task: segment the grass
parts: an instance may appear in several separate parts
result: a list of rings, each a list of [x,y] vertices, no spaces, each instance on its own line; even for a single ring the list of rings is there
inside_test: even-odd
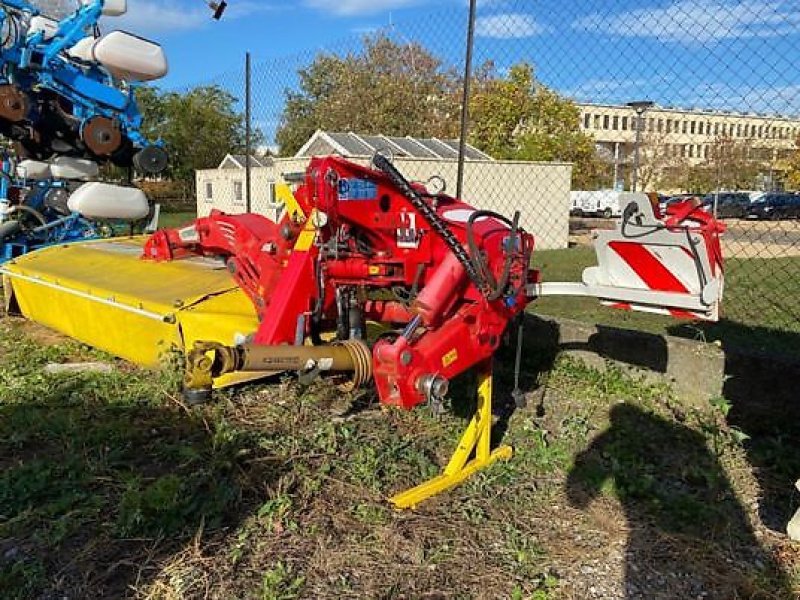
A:
[[[723,345],[755,350],[762,353],[778,353],[800,358],[800,316],[795,309],[796,299],[800,297],[800,258],[786,258],[764,259],[726,259],[726,288],[723,303],[723,319],[718,323],[679,322],[670,317],[618,310],[600,305],[597,301],[589,298],[557,297],[542,298],[532,305],[532,310],[538,314],[569,318],[586,322],[711,341],[720,341]],[[534,266],[542,271],[545,281],[580,281],[584,268],[597,264],[593,248],[580,246],[568,249],[540,251],[534,254]]]
[[[159,228],[172,228],[182,226],[188,224],[194,220],[197,216],[196,212],[192,211],[193,212],[161,212],[159,220]]]
[[[599,582],[590,565],[611,564],[603,578],[618,591],[635,584],[646,597],[697,597],[697,586],[717,597],[788,597],[799,561],[795,549],[767,533],[756,539],[749,513],[760,492],[741,437],[724,420],[730,407],[718,399],[705,411],[682,409],[665,386],[645,384],[614,369],[601,373],[570,360],[526,355],[524,384],[531,406],[511,415],[507,408],[509,350],[498,360],[498,429],[515,449],[513,460],[496,465],[413,512],[394,512],[386,497],[439,472],[463,429],[474,378],[468,375],[453,384],[453,414],[437,420],[424,409],[408,412],[378,410],[370,393],[349,400],[358,408],[342,415],[342,393],[322,383],[302,388],[291,378],[219,394],[215,404],[190,411],[180,403],[175,370],[144,372],[72,342],[41,337],[39,330],[14,320],[0,319],[0,586],[4,598],[75,597],[199,598],[480,597],[547,600],[579,597]],[[46,363],[101,359],[115,366],[111,374],[42,374]],[[797,469],[793,444],[776,440],[769,447],[775,462]],[[680,572],[665,584],[645,573]]]

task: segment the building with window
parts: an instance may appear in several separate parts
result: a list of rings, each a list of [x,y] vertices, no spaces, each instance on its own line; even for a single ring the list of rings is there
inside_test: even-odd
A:
[[[496,211],[511,218],[517,209],[522,213],[521,225],[536,236],[538,249],[563,248],[568,245],[570,193],[572,165],[568,163],[542,163],[519,161],[498,161],[468,144],[465,153],[467,162],[464,180],[464,200],[477,207]],[[276,194],[275,185],[283,174],[304,172],[311,157],[334,154],[367,165],[377,150],[392,155],[395,164],[408,179],[426,182],[437,176],[445,183],[446,193],[455,194],[457,174],[458,141],[429,138],[400,137],[317,131],[294,157],[262,159],[260,167],[251,162],[251,198],[249,210],[278,221],[285,210]],[[247,211],[244,157],[228,156],[217,169],[201,170],[196,172],[198,216],[206,216],[213,208],[234,214]]]
[[[800,135],[800,119],[774,115],[693,109],[689,110],[655,105],[639,114],[629,106],[594,104],[578,104],[581,114],[581,130],[595,139],[600,157],[613,166],[614,174],[612,180],[620,184],[629,180],[635,147],[637,125],[640,127],[640,150],[644,155],[657,151],[660,155],[677,159],[683,164],[694,166],[713,160],[721,145],[735,145],[743,150],[747,159],[756,162],[769,171],[780,169],[782,161],[796,149],[796,141]]]

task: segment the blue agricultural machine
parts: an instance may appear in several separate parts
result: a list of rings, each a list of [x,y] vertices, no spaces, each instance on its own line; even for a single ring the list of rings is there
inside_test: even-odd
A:
[[[0,264],[40,247],[100,236],[97,220],[133,221],[146,219],[149,209],[147,199],[139,189],[90,181],[98,176],[100,163],[109,163],[150,175],[161,173],[167,166],[167,155],[161,142],[147,140],[142,133],[142,116],[134,97],[138,85],[166,76],[168,64],[160,45],[120,30],[101,35],[99,25],[100,17],[116,17],[126,13],[127,0],[73,0],[70,9],[54,15],[53,2],[18,0],[0,0],[0,135],[14,142],[14,152],[3,151],[0,161]]]
[[[162,48],[157,44],[122,31],[99,35],[99,19],[103,16],[120,16],[126,11],[126,0],[82,0],[73,13],[58,21],[43,13],[35,3],[24,0],[3,0],[0,4],[0,133],[18,142],[17,150],[21,158],[45,160],[55,155],[80,156],[123,166],[134,166],[143,173],[151,174],[163,171],[167,165],[167,156],[160,143],[147,141],[141,133],[142,118],[134,94],[138,84],[163,77],[168,72],[167,60]]]

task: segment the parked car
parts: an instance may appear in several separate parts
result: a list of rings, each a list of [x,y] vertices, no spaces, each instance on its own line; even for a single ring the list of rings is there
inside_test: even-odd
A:
[[[704,197],[703,202],[712,211],[716,201],[717,211],[717,216],[724,219],[729,218],[746,218],[751,204],[751,198],[749,192],[716,192],[708,195]]]
[[[751,204],[747,212],[747,219],[777,220],[800,217],[800,196],[791,193],[781,192],[771,192],[765,194],[760,198]]]

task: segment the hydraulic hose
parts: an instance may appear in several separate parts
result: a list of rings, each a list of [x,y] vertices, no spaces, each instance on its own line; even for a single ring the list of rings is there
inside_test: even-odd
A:
[[[509,282],[513,257],[512,251],[519,237],[519,228],[520,212],[516,210],[513,221],[493,211],[485,210],[477,210],[468,217],[466,228],[466,233],[470,254],[470,258],[475,268],[486,280],[489,290],[486,296],[488,301],[494,301],[502,297]],[[475,239],[474,224],[478,219],[488,217],[506,223],[511,228],[502,272],[499,280],[495,280],[490,267],[484,259]]]

